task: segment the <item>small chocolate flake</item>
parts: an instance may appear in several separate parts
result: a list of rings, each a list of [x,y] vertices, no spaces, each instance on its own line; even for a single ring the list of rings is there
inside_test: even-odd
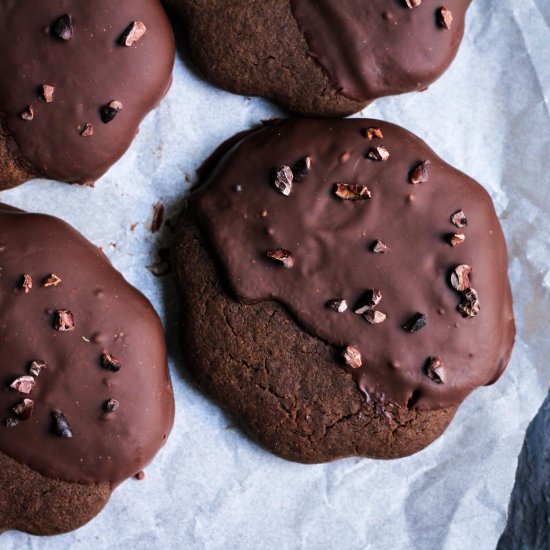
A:
[[[283,165],[278,167],[276,173],[276,177],[274,183],[277,188],[283,195],[288,196],[291,194],[293,185],[294,175],[292,169],[287,166]]]
[[[473,318],[479,313],[480,309],[480,304],[477,293],[472,287],[462,293],[463,301],[459,304],[458,309],[461,314],[466,318]]]
[[[369,127],[365,132],[365,137],[370,140],[373,140],[374,138],[383,139],[384,137],[383,133],[381,129],[377,127]]]
[[[89,137],[93,136],[94,132],[93,126],[92,124],[88,122],[81,131],[80,133],[82,137]]]
[[[457,246],[465,241],[465,234],[461,233],[453,233],[455,234],[450,234],[448,237],[449,244],[454,247]]]
[[[28,105],[23,112],[20,113],[20,118],[25,121],[31,121],[34,119],[35,111],[33,106],[32,105]]]
[[[72,19],[70,15],[66,14],[58,18],[52,25],[51,30],[54,35],[62,40],[67,41],[71,40],[73,34],[73,30]]]
[[[450,281],[453,288],[458,291],[462,292],[470,288],[471,284],[470,279],[470,275],[472,272],[472,267],[466,264],[462,264],[454,268],[453,272],[451,274]]]
[[[430,165],[431,164],[429,160],[425,160],[417,165],[411,172],[409,175],[409,182],[414,185],[421,184],[428,182],[429,178],[429,174],[428,170]]]
[[[437,15],[438,23],[444,28],[450,30],[452,26],[453,20],[453,16],[451,11],[447,7],[443,6],[437,10]]]
[[[426,327],[427,323],[427,315],[421,313],[417,313],[402,327],[408,332],[414,333]]]
[[[341,313],[343,313],[349,308],[345,299],[334,299],[332,300],[331,300],[326,303],[326,307],[336,312]]]
[[[46,103],[51,103],[54,101],[54,97],[55,87],[51,85],[45,84],[41,86],[41,93],[42,97]]]
[[[445,367],[440,357],[430,357],[427,362],[426,367],[426,374],[430,380],[438,384],[445,384],[447,381],[447,375]]]
[[[122,35],[120,39],[120,43],[126,47],[130,47],[139,41],[145,34],[147,29],[143,22],[139,21],[133,21],[126,29]]]
[[[351,368],[356,369],[362,367],[362,360],[360,352],[352,345],[349,345],[343,350],[342,355],[347,365]]]
[[[74,316],[71,311],[67,310],[59,310],[55,312],[54,327],[57,331],[64,332],[73,331],[75,328]]]
[[[291,268],[295,265],[295,260],[293,254],[289,251],[285,249],[280,248],[272,251],[267,251],[266,256],[277,261],[281,262],[285,268]]]
[[[32,415],[34,406],[34,401],[30,399],[26,398],[12,408],[13,412],[17,415],[19,419],[24,421],[29,419]]]
[[[344,200],[362,200],[371,198],[371,193],[367,186],[356,184],[352,184],[336,183],[334,193],[340,198]]]
[[[27,395],[31,392],[34,387],[36,383],[35,379],[31,376],[21,376],[13,381],[10,385],[11,388],[23,394]]]
[[[104,409],[108,412],[114,412],[119,408],[120,404],[116,399],[110,399],[104,403]]]
[[[452,214],[450,219],[452,224],[458,228],[463,228],[467,226],[468,226],[468,222],[464,212],[460,210]]]
[[[374,310],[369,310],[371,311],[367,311],[364,315],[365,320],[372,324],[379,324],[385,321],[387,316],[383,312]]]
[[[107,124],[113,120],[123,108],[123,104],[120,101],[114,100],[108,104],[103,106],[100,111],[100,115],[103,123]]]
[[[120,359],[111,354],[105,353],[101,356],[102,367],[113,372],[117,372],[121,369],[122,365]]]
[[[19,423],[19,420],[15,418],[11,417],[9,417],[5,419],[4,423],[7,428],[12,428],[16,427]]]
[[[28,274],[23,274],[22,279],[21,286],[26,294],[28,294],[31,290],[33,285],[33,281],[31,276]]]
[[[56,410],[51,413],[54,420],[54,427],[56,435],[60,437],[67,438],[72,438],[73,436],[70,425],[67,418],[60,410]]]
[[[33,361],[30,365],[28,370],[29,374],[35,377],[38,377],[43,369],[47,368],[47,364],[45,362],[41,361]]]
[[[55,287],[61,283],[62,281],[58,276],[52,273],[43,280],[42,285],[45,287]]]
[[[380,302],[382,298],[382,291],[375,289],[370,289],[365,292],[357,302],[354,307],[354,312],[358,315],[363,315],[367,312],[376,308],[376,307]]]
[[[369,160],[378,161],[387,161],[390,155],[386,147],[382,146],[378,146],[370,149],[366,156]]]
[[[386,245],[383,241],[379,240],[377,240],[374,245],[373,248],[373,252],[377,254],[386,254],[390,252],[390,247]]]
[[[312,160],[310,156],[306,156],[298,161],[293,165],[292,170],[294,178],[294,182],[300,183],[306,178],[309,173],[311,169]]]
[[[151,233],[157,233],[161,228],[164,220],[165,208],[162,202],[158,201],[153,205],[153,215],[150,228]]]

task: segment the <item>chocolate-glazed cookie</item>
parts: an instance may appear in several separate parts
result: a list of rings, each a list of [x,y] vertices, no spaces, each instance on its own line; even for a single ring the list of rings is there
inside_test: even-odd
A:
[[[381,0],[265,0],[261,2],[245,0],[169,0],[182,13],[189,49],[196,66],[212,82],[235,93],[265,96],[297,113],[316,116],[343,116],[356,112],[378,97],[424,89],[441,75],[454,59],[463,35],[465,16],[470,0]]]
[[[101,251],[62,221],[45,215],[30,214],[0,204],[0,384],[0,530],[16,529],[40,535],[60,533],[78,527],[99,513],[118,484],[144,469],[164,443],[173,423],[174,403],[170,379],[167,368],[164,335],[160,321],[150,303],[115,270]]]
[[[0,166],[0,190],[11,187],[34,177],[45,177],[62,181],[91,184],[102,175],[120,158],[130,145],[144,116],[155,107],[168,90],[174,61],[174,41],[171,27],[159,0],[96,0],[89,2],[70,0],[4,0],[0,6],[0,47],[3,53],[0,62]]]
[[[174,259],[183,306],[183,347],[188,367],[200,386],[226,408],[237,415],[263,444],[282,457],[304,462],[320,462],[350,455],[390,458],[415,453],[440,435],[465,397],[475,388],[496,382],[509,361],[515,334],[505,241],[490,198],[480,185],[442,161],[425,143],[400,127],[372,120],[335,121],[296,119],[272,123],[234,145],[201,187],[192,194],[182,218]]]

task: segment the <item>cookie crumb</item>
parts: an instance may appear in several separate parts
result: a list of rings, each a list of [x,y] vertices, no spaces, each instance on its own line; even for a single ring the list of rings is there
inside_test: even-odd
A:
[[[471,287],[470,276],[472,272],[472,267],[466,264],[462,264],[454,268],[453,272],[451,274],[450,281],[453,288],[459,292],[463,292]]]
[[[337,196],[343,200],[354,200],[371,199],[371,193],[367,186],[363,185],[356,184],[352,184],[336,183],[334,192]]]
[[[71,311],[67,310],[58,310],[55,314],[54,327],[57,331],[64,332],[73,331],[75,328],[74,316]]]
[[[384,137],[383,133],[381,129],[377,127],[371,127],[366,130],[365,131],[365,137],[370,140],[373,140],[374,138],[383,139]]]
[[[35,377],[39,377],[41,371],[47,368],[47,364],[45,362],[41,361],[35,360],[30,365],[28,370],[29,374]]]
[[[429,178],[429,174],[428,170],[430,165],[431,164],[429,160],[425,160],[417,165],[411,172],[409,176],[409,182],[414,185],[421,184],[428,182]]]
[[[147,30],[145,24],[140,21],[132,21],[122,35],[120,41],[121,44],[127,47],[131,47],[141,39],[145,34]]]
[[[279,166],[276,171],[276,177],[274,183],[278,190],[285,196],[289,196],[292,191],[294,176],[292,169],[285,165]]]
[[[33,106],[32,105],[28,105],[23,112],[20,113],[20,118],[25,121],[29,122],[33,120],[35,115],[35,111]]]
[[[463,228],[468,226],[468,221],[466,217],[464,212],[460,210],[452,214],[450,219],[452,224],[458,228]]]
[[[52,273],[45,279],[44,278],[43,284],[42,282],[43,287],[55,287],[59,285],[62,281],[61,278],[56,275]]]
[[[35,379],[31,376],[21,376],[14,380],[9,386],[20,393],[28,395],[34,387],[36,383]]]
[[[54,97],[55,87],[51,85],[45,84],[43,84],[41,90],[41,95],[43,99],[46,103],[51,103],[54,101]]]
[[[343,350],[342,355],[347,365],[351,368],[356,369],[362,367],[362,360],[360,352],[352,345],[349,345]]]
[[[368,310],[364,315],[365,320],[366,320],[371,324],[378,324],[382,323],[386,320],[387,316],[383,312],[374,310]]]
[[[288,269],[292,268],[295,264],[295,260],[294,256],[291,252],[283,248],[279,248],[274,250],[266,252],[266,256],[277,261],[281,262],[284,267]]]
[[[379,254],[386,254],[390,252],[390,248],[387,244],[380,240],[377,240],[374,245],[372,249],[374,253]]]
[[[343,313],[349,308],[345,299],[332,299],[334,300],[330,300],[326,303],[326,307],[336,312],[341,313]]]
[[[437,14],[438,22],[440,26],[448,30],[450,30],[452,26],[453,20],[453,16],[451,11],[447,7],[443,6],[438,9]]]
[[[389,151],[383,146],[377,146],[379,147],[371,148],[368,152],[366,156],[369,160],[378,161],[386,161],[389,159],[390,155]]]
[[[102,367],[113,372],[119,372],[122,366],[120,359],[113,355],[108,353],[102,353],[101,359]]]
[[[33,282],[32,277],[28,274],[23,274],[22,279],[21,286],[26,294],[28,294],[31,290],[33,286]]]
[[[447,375],[445,367],[440,357],[430,357],[427,362],[426,369],[426,374],[429,379],[438,384],[445,384],[447,381]]]

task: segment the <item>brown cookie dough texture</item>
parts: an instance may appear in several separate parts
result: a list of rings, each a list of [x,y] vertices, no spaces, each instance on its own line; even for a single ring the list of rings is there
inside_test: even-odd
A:
[[[0,44],[3,54],[0,60],[0,172],[0,190],[12,187],[34,177],[44,177],[72,183],[91,184],[105,173],[128,149],[144,116],[158,104],[170,86],[175,49],[171,26],[159,0],[96,0],[89,2],[70,0],[4,0],[0,6]]]
[[[164,334],[159,318],[146,298],[123,279],[99,249],[62,221],[45,215],[30,214],[0,204],[0,325],[0,377],[3,389],[0,393],[0,531],[15,529],[35,534],[48,535],[72,530],[86,523],[102,509],[117,485],[144,469],[165,442],[173,423],[174,401],[166,360]]]
[[[285,458],[302,462],[321,462],[352,455],[386,458],[400,457],[419,451],[443,433],[463,399],[476,388],[496,382],[508,363],[515,335],[505,240],[490,198],[480,185],[442,161],[424,142],[398,126],[372,120],[335,121],[295,119],[274,122],[246,137],[230,150],[189,200],[181,222],[174,258],[182,303],[182,337],[186,363],[200,387],[225,408],[241,418],[248,430],[270,450]]]
[[[464,21],[470,0],[449,0],[442,4],[439,0],[267,0],[260,2],[248,0],[169,0],[182,13],[188,45],[193,61],[206,78],[221,87],[239,94],[264,96],[297,113],[312,116],[345,116],[360,110],[378,97],[425,89],[445,71],[455,57],[464,32]]]

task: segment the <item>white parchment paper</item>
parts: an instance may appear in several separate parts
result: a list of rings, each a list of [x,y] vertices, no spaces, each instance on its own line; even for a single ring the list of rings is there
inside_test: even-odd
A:
[[[503,530],[518,458],[527,426],[546,396],[549,381],[550,261],[550,0],[475,0],[469,12],[465,39],[454,66],[427,92],[379,100],[361,115],[397,122],[425,139],[445,160],[477,179],[489,190],[497,206],[509,242],[511,275],[519,335],[510,367],[497,385],[477,391],[463,404],[449,430],[434,444],[414,457],[388,462],[353,458],[326,465],[306,466],[285,462],[259,448],[234,427],[230,419],[188,384],[178,349],[176,297],[171,277],[155,278],[146,268],[171,238],[169,229],[153,235],[149,232],[153,203],[163,201],[172,217],[200,165],[222,140],[266,118],[282,114],[268,101],[234,96],[203,83],[179,58],[172,89],[160,108],[148,117],[130,151],[93,189],[37,180],[0,195],[0,200],[25,209],[59,215],[104,249],[116,267],[151,299],[162,317],[167,331],[177,406],[177,418],[172,436],[141,482],[130,480],[117,490],[103,513],[80,531],[42,540],[15,532],[0,536],[0,548],[10,550],[31,548],[58,549],[297,549],[494,549]]]

